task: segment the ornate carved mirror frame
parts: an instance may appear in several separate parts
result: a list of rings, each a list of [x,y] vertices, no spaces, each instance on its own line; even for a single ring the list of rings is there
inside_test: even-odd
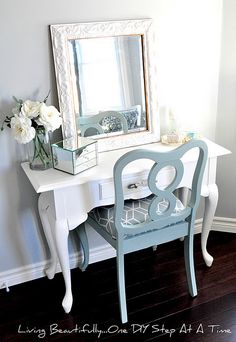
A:
[[[156,69],[154,59],[153,34],[151,25],[152,19],[139,19],[137,20],[131,20],[113,21],[82,23],[68,24],[50,25],[55,67],[59,104],[63,119],[62,131],[64,139],[78,135],[79,129],[75,113],[75,109],[73,97],[73,89],[70,60],[69,46],[69,42],[74,39],[109,37],[131,35],[140,35],[142,39],[143,71],[144,76],[147,124],[146,130],[113,136],[108,136],[97,139],[94,137],[98,142],[98,151],[105,151],[126,147],[139,145],[160,141],[159,122],[157,107],[156,76]]]

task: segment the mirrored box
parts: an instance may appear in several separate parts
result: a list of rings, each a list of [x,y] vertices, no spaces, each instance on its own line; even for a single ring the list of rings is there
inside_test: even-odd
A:
[[[52,150],[53,166],[54,168],[74,175],[82,172],[92,167],[97,165],[97,141],[83,137],[78,136],[74,137],[60,141],[51,145]]]

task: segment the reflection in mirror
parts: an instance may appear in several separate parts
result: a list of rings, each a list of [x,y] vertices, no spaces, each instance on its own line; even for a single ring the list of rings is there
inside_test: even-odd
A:
[[[64,139],[79,135],[92,136],[96,139],[99,151],[104,151],[133,146],[159,141],[160,136],[157,95],[157,82],[154,47],[154,38],[151,19],[130,19],[132,20],[109,21],[65,24],[51,25],[51,33],[60,111],[63,119],[62,130]]]
[[[133,132],[147,130],[145,88],[143,51],[142,40],[142,35],[120,35],[122,36],[92,38],[84,39],[71,39],[69,42],[70,64],[72,78],[73,96],[76,118],[82,135],[87,136],[98,135],[102,137],[109,135],[125,134]]]

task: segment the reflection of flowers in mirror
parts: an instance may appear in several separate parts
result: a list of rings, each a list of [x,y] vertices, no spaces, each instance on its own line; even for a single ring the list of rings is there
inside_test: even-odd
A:
[[[61,126],[62,122],[61,116],[57,109],[53,106],[47,106],[46,103],[48,96],[41,102],[28,100],[24,101],[20,99],[19,100],[14,97],[14,99],[16,102],[16,106],[12,110],[12,115],[7,115],[3,122],[1,129],[2,130],[4,129],[4,125],[6,125],[12,129],[14,138],[16,139],[18,143],[25,144],[29,142],[34,139],[38,128],[44,129],[46,134],[53,131]]]

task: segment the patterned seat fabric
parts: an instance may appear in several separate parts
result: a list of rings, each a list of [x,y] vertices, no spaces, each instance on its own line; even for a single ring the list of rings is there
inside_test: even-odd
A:
[[[142,199],[136,200],[127,200],[124,202],[124,206],[122,219],[122,223],[128,225],[133,225],[145,222],[149,219],[148,208],[152,199],[154,195],[150,195],[150,196]],[[108,206],[103,206],[95,208],[91,211],[90,210],[89,216],[94,219],[97,223],[111,235],[113,239],[116,239],[116,232],[114,224],[114,205]],[[164,212],[168,207],[168,202],[164,200],[158,203],[157,212],[160,213]],[[179,199],[176,199],[176,205],[173,214],[174,215],[180,212],[185,209],[184,205],[182,203]]]
[[[122,129],[122,125],[120,120],[121,119],[114,116],[110,115],[105,117],[99,122],[100,124],[104,129],[104,133],[108,133],[112,132],[121,131]],[[137,123],[138,117],[139,114],[137,109],[132,109],[128,110],[120,111],[119,112],[124,115],[125,119],[127,120],[128,130],[131,130],[136,128],[137,127]]]

